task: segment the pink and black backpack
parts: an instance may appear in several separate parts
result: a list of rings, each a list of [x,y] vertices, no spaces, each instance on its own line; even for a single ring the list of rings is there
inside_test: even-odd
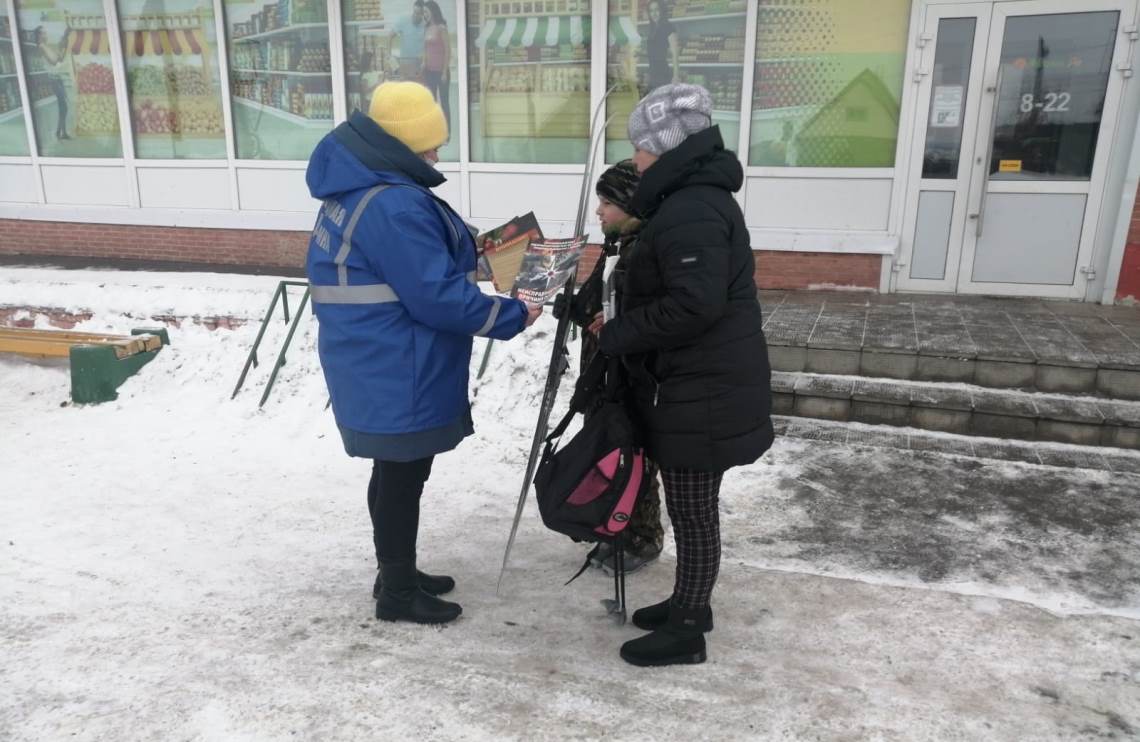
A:
[[[541,517],[546,526],[577,541],[607,543],[614,545],[615,565],[615,601],[610,610],[625,617],[624,567],[624,533],[638,499],[648,490],[646,459],[638,428],[627,412],[618,383],[619,370],[616,363],[599,354],[580,379],[568,412],[546,438],[546,443],[534,480]],[[559,442],[575,415],[588,412],[583,427],[569,442],[559,448]],[[593,551],[571,582],[584,572],[593,556]]]

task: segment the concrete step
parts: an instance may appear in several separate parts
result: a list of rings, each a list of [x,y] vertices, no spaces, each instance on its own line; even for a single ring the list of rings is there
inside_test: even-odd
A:
[[[1061,302],[973,297],[899,296],[870,297],[818,294],[761,292],[773,370],[971,384],[996,388],[1017,388],[1053,393],[1099,394],[1110,398],[1140,400],[1140,307],[1104,307]]]
[[[1140,474],[1140,453],[1112,448],[1101,448],[1045,442],[1014,441],[974,436],[964,436],[913,429],[778,416],[773,417],[777,435],[788,438],[827,442],[854,447],[885,448],[911,451],[918,455],[949,455],[959,457],[1023,463],[1050,467],[1087,469],[1115,473]]]
[[[911,428],[970,436],[981,436],[1028,441],[1051,441],[1069,444],[1140,450],[1140,403],[1135,401],[1002,390],[964,384],[867,378],[856,376],[773,372],[773,414],[836,421]]]

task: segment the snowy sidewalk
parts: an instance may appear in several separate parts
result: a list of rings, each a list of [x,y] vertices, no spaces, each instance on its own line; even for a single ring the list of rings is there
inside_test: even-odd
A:
[[[584,549],[542,528],[533,505],[528,508],[501,598],[494,589],[529,437],[552,324],[548,318],[525,339],[498,346],[474,402],[477,436],[438,460],[425,494],[421,548],[423,566],[455,574],[464,617],[441,630],[378,623],[369,594],[374,575],[364,495],[369,465],[345,458],[325,400],[309,321],[264,410],[255,408],[267,363],[233,402],[228,397],[257,327],[211,331],[189,322],[171,333],[173,345],[121,388],[118,402],[80,409],[67,405],[67,369],[0,358],[0,740],[552,739],[1057,739],[1140,736],[1140,476],[784,439],[758,464],[728,474],[723,498],[724,558],[707,665],[642,671],[620,662],[616,648],[638,630],[612,624],[598,603],[613,587],[599,572],[564,587]],[[92,311],[80,330],[123,331],[149,315],[260,317],[272,280],[253,277],[0,269],[0,302]],[[629,578],[634,606],[661,599],[671,589],[672,546],[660,562]]]

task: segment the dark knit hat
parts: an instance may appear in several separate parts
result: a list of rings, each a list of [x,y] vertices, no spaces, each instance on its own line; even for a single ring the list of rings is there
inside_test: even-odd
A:
[[[596,190],[597,195],[606,199],[628,213],[631,200],[639,182],[639,176],[633,161],[627,159],[618,163],[604,172],[600,177],[597,183]]]

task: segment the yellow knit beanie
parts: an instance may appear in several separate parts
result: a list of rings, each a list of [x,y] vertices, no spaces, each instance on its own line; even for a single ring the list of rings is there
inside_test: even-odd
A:
[[[387,82],[377,87],[372,95],[368,115],[389,134],[402,142],[417,154],[438,148],[448,140],[448,128],[443,111],[435,101],[431,92],[423,85],[412,82]]]

